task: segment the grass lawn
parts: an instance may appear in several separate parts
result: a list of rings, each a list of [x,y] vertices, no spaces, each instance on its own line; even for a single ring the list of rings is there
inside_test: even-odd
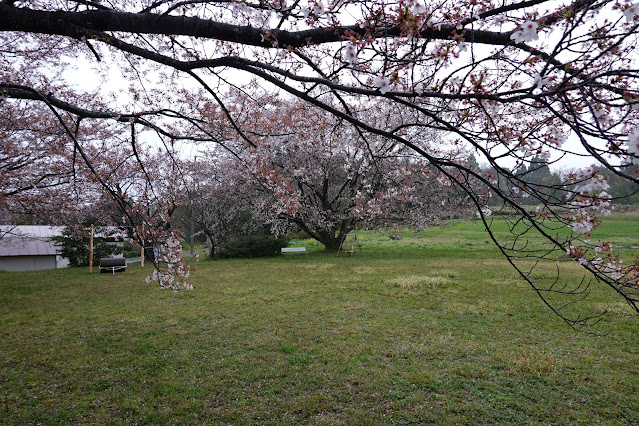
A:
[[[390,240],[385,232],[359,233],[362,250],[351,258],[327,254],[306,240],[310,254],[251,260],[200,261],[192,281],[198,286],[194,292],[171,293],[143,281],[152,270],[133,265],[121,275],[89,274],[87,268],[21,273],[0,272],[0,421],[4,424],[52,423],[311,424],[639,424],[639,316],[607,289],[598,287],[579,308],[588,313],[610,309],[598,331],[609,334],[594,336],[573,331],[547,308],[496,252],[479,224],[473,221],[427,230],[416,236],[406,231],[402,240]],[[639,215],[617,215],[598,232],[624,246],[624,255],[635,257],[639,248]],[[575,261],[561,266],[571,281],[582,277]]]

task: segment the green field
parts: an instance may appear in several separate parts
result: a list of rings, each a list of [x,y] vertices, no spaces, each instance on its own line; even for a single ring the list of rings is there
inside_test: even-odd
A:
[[[577,308],[587,314],[610,310],[598,327],[599,336],[576,332],[550,312],[500,256],[477,220],[425,230],[421,233],[401,232],[402,240],[390,240],[388,232],[360,232],[357,238],[361,246],[352,258],[325,253],[310,240],[293,242],[308,246],[309,254],[250,260],[200,261],[192,280],[197,286],[196,291],[173,293],[143,282],[151,270],[134,265],[121,275],[89,274],[87,268],[23,273],[0,272],[0,421],[4,424],[54,423],[161,424],[587,424],[639,424],[639,316],[607,288],[599,287]],[[617,214],[592,237],[614,240],[628,259],[639,254],[639,214]],[[574,260],[562,266],[566,281],[579,281],[580,269]]]

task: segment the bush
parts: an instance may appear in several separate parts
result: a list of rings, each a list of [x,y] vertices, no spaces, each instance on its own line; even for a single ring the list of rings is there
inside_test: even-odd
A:
[[[299,230],[300,231],[288,232],[287,237],[291,240],[295,239],[298,240],[304,240],[312,238],[307,232]]]
[[[70,232],[65,231],[62,236],[52,237],[51,239],[56,242],[61,248],[61,255],[69,260],[70,266],[89,266],[89,236],[80,240],[72,236]],[[99,264],[100,258],[109,257],[121,253],[121,248],[117,246],[106,243],[102,238],[94,238],[93,263],[95,265]]]
[[[139,258],[141,255],[141,247],[139,244],[126,241],[125,241],[122,248],[124,257],[127,258]]]
[[[276,256],[281,254],[281,248],[286,247],[290,240],[286,237],[282,237],[276,238],[269,235],[261,235],[244,236],[238,237],[231,241],[222,245],[218,248],[217,255],[218,258],[250,258]]]

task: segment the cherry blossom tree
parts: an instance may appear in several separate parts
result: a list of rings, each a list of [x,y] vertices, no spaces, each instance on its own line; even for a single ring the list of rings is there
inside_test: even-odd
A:
[[[226,104],[225,95],[231,86],[250,95],[258,85],[281,96],[295,97],[323,110],[353,127],[353,131],[383,137],[409,150],[467,194],[502,253],[554,312],[576,329],[597,322],[598,316],[571,315],[570,304],[587,294],[588,282],[609,287],[638,311],[637,262],[618,263],[605,242],[592,242],[588,236],[612,206],[602,168],[636,184],[639,176],[624,164],[639,162],[637,37],[639,25],[639,5],[628,0],[506,1],[477,0],[443,1],[428,4],[417,0],[263,1],[147,0],[133,1],[41,0],[0,2],[2,49],[0,55],[0,90],[7,103],[43,104],[56,115],[58,129],[79,149],[71,124],[88,119],[104,121],[128,134],[130,127],[150,129],[160,141],[224,144],[227,131],[235,131],[248,147],[257,146],[257,138],[239,125],[246,110]],[[530,182],[515,170],[541,156],[551,164],[572,152],[584,158],[583,170],[564,176],[560,183]],[[96,73],[93,86],[87,93],[68,82],[69,68],[80,59],[92,62],[100,73],[121,73],[128,83],[124,96],[114,96]],[[566,255],[583,266],[587,279],[573,287],[530,270],[531,261],[556,262]],[[420,134],[434,130],[445,132],[444,143],[463,145],[492,167],[490,173],[480,173],[434,146],[421,144]],[[477,194],[474,188],[485,188],[511,215],[512,239],[495,234],[487,209],[482,209],[485,192]],[[373,101],[396,113],[394,126],[360,113],[353,106]],[[539,210],[531,214],[518,201],[525,196],[538,200]],[[525,241],[530,234],[543,236],[547,246],[533,249]],[[201,107],[214,103],[220,112],[213,122]],[[573,233],[567,237],[557,237],[562,226]]]
[[[229,155],[227,151],[220,149],[204,154],[202,158],[193,160],[185,167],[188,171],[188,205],[183,214],[195,224],[202,233],[206,235],[209,246],[208,257],[216,259],[216,248],[237,236],[254,230],[262,223],[256,222],[255,207],[261,195],[252,191],[254,184],[247,172],[246,167],[239,159]]]
[[[0,204],[8,215],[19,215],[21,220],[30,222],[41,220],[51,223],[60,217],[59,211],[70,211],[73,207],[72,201],[76,194],[73,190],[74,185],[83,185],[86,181],[86,174],[74,167],[73,154],[65,137],[56,124],[41,106],[22,102],[0,102],[0,171],[2,178],[0,182]],[[66,193],[65,198],[57,195],[61,193]]]
[[[105,225],[122,225],[121,207],[125,205],[130,185],[147,181],[139,171],[140,165],[136,160],[128,140],[113,132],[108,122],[88,120],[74,122],[69,116],[57,116],[43,103],[19,102],[0,102],[1,117],[0,138],[0,168],[2,175],[0,182],[0,205],[9,217],[20,222],[75,226],[88,221]],[[60,118],[72,133],[75,143],[68,138],[64,127],[60,127]],[[144,153],[145,147],[138,147],[137,151]],[[120,206],[116,205],[118,200],[122,202]]]
[[[429,168],[422,157],[392,140],[373,134],[358,131],[343,120],[301,101],[279,101],[265,107],[258,120],[252,120],[252,130],[247,130],[257,146],[246,150],[240,155],[253,178],[247,193],[254,193],[261,203],[255,203],[254,215],[273,225],[276,231],[283,232],[295,227],[302,230],[325,246],[327,250],[337,250],[348,233],[356,228],[395,225],[423,227],[439,223],[444,218],[468,216],[471,205],[465,195],[456,194],[448,178]],[[376,115],[377,121],[387,120],[387,127],[395,123],[394,115],[383,114],[380,105],[372,104],[364,111],[359,111],[359,115]],[[423,145],[438,145],[442,152],[444,144],[435,132],[428,132],[421,136]],[[451,161],[465,154],[459,147],[450,147],[448,154]]]
[[[131,147],[131,154],[126,162],[120,156],[117,161],[119,169],[111,167],[109,175],[99,179],[108,189],[109,194],[118,200],[123,221],[129,225],[132,238],[145,248],[145,257],[153,263],[156,269],[147,281],[157,281],[161,287],[177,291],[181,289],[193,290],[193,285],[187,280],[193,268],[186,263],[182,256],[181,236],[179,230],[173,226],[173,216],[179,208],[186,205],[189,179],[187,167],[174,148],[167,146],[165,150],[145,149],[145,145],[133,143]],[[132,132],[136,131],[132,125]]]
[[[145,228],[152,230],[169,230],[170,215],[182,201],[180,189],[182,180],[173,153],[150,151],[145,145],[135,143],[134,129],[123,137],[110,123],[91,119],[74,120],[66,114],[59,115],[49,109],[45,103],[0,102],[1,117],[0,138],[2,146],[0,157],[0,168],[2,175],[0,186],[0,205],[9,219],[21,222],[64,225],[71,234],[82,240],[86,235],[86,222],[110,226],[124,226],[139,243],[151,248],[156,244],[157,236],[152,232],[140,232]],[[153,249],[147,251],[150,260],[155,261]]]

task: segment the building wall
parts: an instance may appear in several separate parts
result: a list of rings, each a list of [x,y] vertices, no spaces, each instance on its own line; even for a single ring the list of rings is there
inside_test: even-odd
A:
[[[13,271],[27,271],[47,269],[56,269],[56,255],[41,255],[39,256],[35,255],[33,256],[4,256],[0,257],[0,270]]]

